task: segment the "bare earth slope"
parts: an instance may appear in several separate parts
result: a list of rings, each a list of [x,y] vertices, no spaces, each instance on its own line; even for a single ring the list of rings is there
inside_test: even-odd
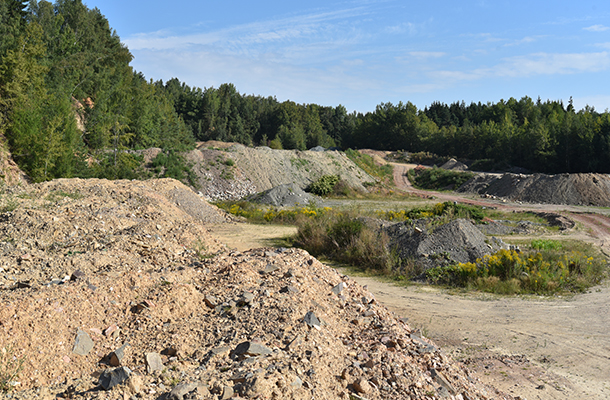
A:
[[[2,367],[23,359],[23,368],[17,376],[1,377],[0,382],[14,388],[13,399],[91,398],[100,399],[223,399],[235,398],[318,399],[420,399],[441,398],[472,399],[510,398],[471,379],[466,371],[432,343],[377,303],[367,290],[298,249],[262,249],[231,253],[210,235],[206,226],[225,217],[179,182],[169,179],[137,182],[74,179],[32,185],[1,199],[14,210],[0,218],[0,347]]]
[[[198,177],[199,190],[210,200],[239,199],[284,184],[294,183],[303,189],[323,175],[338,175],[352,187],[358,190],[364,190],[364,182],[374,182],[374,179],[359,168],[343,152],[331,151],[318,152],[314,151],[282,150],[275,150],[265,147],[250,148],[239,144],[231,144],[228,148],[225,143],[222,149],[217,147],[218,143],[204,142],[187,155],[187,160],[193,163],[193,170]]]

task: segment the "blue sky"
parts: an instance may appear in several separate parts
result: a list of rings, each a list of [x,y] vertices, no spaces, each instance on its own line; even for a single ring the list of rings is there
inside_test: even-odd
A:
[[[216,87],[225,82],[233,83],[241,93],[276,97],[280,101],[289,100],[331,106],[342,104],[350,111],[372,111],[382,102],[410,101],[421,109],[435,101],[497,102],[503,99],[524,97],[568,101],[572,95],[576,109],[589,105],[600,111],[610,109],[610,5],[608,1],[437,0],[421,1],[368,0],[322,1],[186,1],[82,0],[91,8],[98,7],[135,57],[132,66],[154,80],[176,77],[192,87]]]

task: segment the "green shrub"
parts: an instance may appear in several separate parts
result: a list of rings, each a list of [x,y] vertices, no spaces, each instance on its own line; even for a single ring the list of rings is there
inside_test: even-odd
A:
[[[324,175],[309,186],[309,191],[319,196],[326,196],[330,194],[333,190],[334,186],[340,181],[340,177],[337,175]]]
[[[187,183],[196,188],[199,187],[196,176],[189,165],[187,163],[183,156],[176,152],[170,150],[166,152],[161,152],[151,161],[151,165],[154,171],[162,177],[165,178],[172,178]]]
[[[449,188],[457,188],[472,178],[475,174],[468,172],[463,172],[446,170],[436,167],[431,168],[418,168],[409,170],[407,174],[412,183],[418,188],[434,190]]]

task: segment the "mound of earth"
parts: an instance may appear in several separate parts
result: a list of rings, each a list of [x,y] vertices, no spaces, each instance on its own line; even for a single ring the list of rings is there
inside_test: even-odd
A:
[[[314,203],[318,205],[322,204],[323,200],[316,196],[302,190],[300,187],[293,183],[278,186],[260,193],[247,199],[251,201],[262,204],[271,205],[277,207],[285,207],[304,206]]]
[[[382,229],[390,237],[390,248],[394,250],[401,259],[412,260],[425,269],[447,264],[473,262],[477,259],[507,247],[505,243],[496,238],[488,239],[470,220],[458,219],[429,230],[426,226],[426,220],[398,223],[388,226]]]
[[[217,218],[212,207],[204,213],[188,212],[197,206],[207,207],[197,196],[177,194],[190,190],[178,182],[165,179],[144,182],[64,180],[29,186],[11,200],[15,209],[0,218],[0,349],[3,360],[23,361],[23,369],[7,383],[13,387],[12,399],[101,398],[184,399],[274,398],[281,399],[423,399],[452,397],[466,399],[511,398],[473,381],[464,369],[428,340],[378,304],[367,290],[298,249],[261,249],[229,254],[204,228],[208,220]]]
[[[323,175],[338,175],[351,187],[359,191],[366,191],[363,183],[372,183],[376,180],[367,174],[349,159],[344,153],[336,151],[322,151],[274,150],[267,147],[250,148],[234,143],[221,148],[206,142],[199,144],[198,148],[186,154],[186,158],[192,165],[192,169],[197,177],[198,190],[210,201],[239,199],[285,184],[294,183],[303,190]]]
[[[447,170],[461,171],[465,171],[468,170],[468,166],[465,164],[452,158],[443,164],[440,168]]]
[[[530,175],[506,173],[501,175],[493,174],[479,174],[458,188],[456,192],[467,193],[475,193],[483,196],[504,198],[514,201],[519,201],[533,203],[596,206],[610,206],[610,179],[608,175],[591,173],[581,174],[562,174],[554,175],[538,174]]]

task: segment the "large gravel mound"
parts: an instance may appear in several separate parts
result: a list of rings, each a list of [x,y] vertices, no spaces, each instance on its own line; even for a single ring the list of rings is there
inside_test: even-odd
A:
[[[284,207],[305,206],[314,203],[318,205],[322,204],[323,200],[316,196],[303,191],[300,187],[293,183],[278,186],[248,198],[251,201],[263,204],[271,205],[277,207]]]
[[[538,174],[530,175],[506,173],[501,175],[495,174],[480,174],[473,178],[457,189],[457,192],[466,193],[474,193],[486,196],[494,196],[511,200],[533,203],[577,205],[610,206],[610,176],[603,174],[562,174],[554,175]]]
[[[369,291],[298,249],[260,249],[230,254],[206,231],[205,218],[189,213],[183,203],[196,201],[173,179],[139,182],[74,179],[29,186],[12,199],[1,198],[15,210],[0,217],[0,359],[8,366],[7,360],[23,360],[23,369],[7,383],[14,387],[11,399],[223,399],[407,399],[454,398],[472,399],[509,398],[470,379],[465,370],[431,342],[376,302]]]
[[[303,190],[323,175],[338,175],[351,187],[360,191],[365,191],[364,183],[372,183],[376,180],[366,173],[350,160],[344,153],[336,151],[318,151],[274,150],[267,147],[250,148],[239,144],[233,144],[229,147],[218,148],[206,142],[199,145],[197,149],[190,152],[186,155],[187,160],[193,165],[192,169],[197,177],[197,183],[206,199],[213,201],[222,200],[236,200],[285,184],[294,183]]]
[[[426,226],[426,220],[397,223],[384,228],[390,239],[390,248],[395,250],[400,258],[407,260],[414,260],[425,269],[446,264],[473,262],[477,259],[506,247],[502,241],[496,238],[488,239],[470,220],[458,219],[430,230]]]

